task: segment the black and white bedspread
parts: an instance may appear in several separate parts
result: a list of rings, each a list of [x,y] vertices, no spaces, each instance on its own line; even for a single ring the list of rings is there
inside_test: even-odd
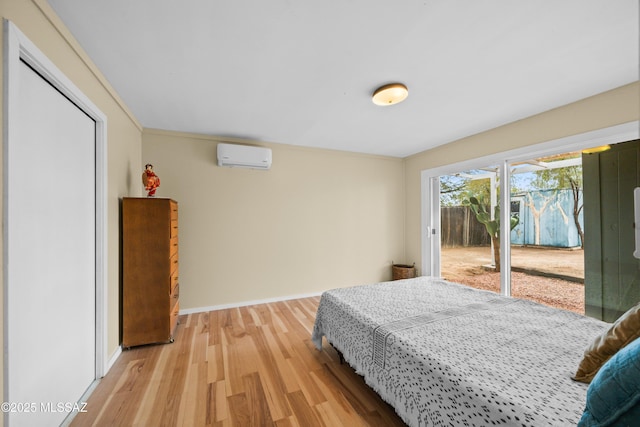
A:
[[[488,426],[492,425],[547,426],[576,425],[584,409],[587,385],[571,380],[585,349],[609,324],[573,313],[432,278],[420,278],[331,290],[322,294],[312,336],[315,345],[321,351],[323,336],[343,354],[344,358],[384,400],[391,404],[406,423],[412,426]]]

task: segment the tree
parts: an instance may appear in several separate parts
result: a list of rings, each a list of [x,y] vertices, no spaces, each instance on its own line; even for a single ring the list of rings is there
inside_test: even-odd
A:
[[[535,172],[535,177],[531,184],[539,189],[571,189],[573,196],[573,220],[580,238],[580,246],[584,249],[584,233],[579,221],[579,215],[584,205],[580,201],[580,193],[582,190],[582,166],[569,166],[564,168],[548,169]]]
[[[459,204],[458,201],[460,193],[464,190],[469,180],[452,175],[440,176],[440,202],[442,206],[455,206]]]
[[[534,172],[535,177],[531,184],[534,187],[541,190],[552,189],[566,189],[571,188],[571,180],[573,180],[581,185],[582,183],[582,166],[568,166],[566,167],[562,167],[550,169],[546,169]]]
[[[440,176],[440,201],[442,206],[461,206],[471,196],[477,196],[482,198],[488,200],[490,196],[490,179],[475,179],[465,178],[454,175]]]
[[[570,182],[574,201],[573,206],[573,214],[574,222],[576,226],[580,239],[581,248],[584,249],[584,231],[583,231],[579,221],[579,214],[583,207],[583,204],[579,204],[579,198],[581,187],[576,180],[570,178]]]
[[[523,203],[530,208],[534,221],[534,229],[535,233],[534,242],[535,245],[540,245],[540,236],[541,228],[540,219],[543,213],[551,202],[553,201],[558,191],[554,191],[554,192],[543,200],[542,204],[539,209],[536,209],[533,197],[531,192],[527,192],[527,200]]]
[[[495,265],[495,271],[499,273],[501,269],[500,256],[500,209],[499,205],[496,206],[494,212],[494,219],[491,219],[491,215],[487,209],[487,204],[475,197],[471,196],[465,202],[471,209],[480,223],[484,224],[487,231],[491,238],[494,251]],[[520,222],[518,216],[514,216],[512,215],[510,219],[510,231]]]

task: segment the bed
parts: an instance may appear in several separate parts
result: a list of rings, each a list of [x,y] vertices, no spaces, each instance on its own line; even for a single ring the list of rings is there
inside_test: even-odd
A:
[[[322,294],[311,338],[317,349],[321,351],[323,336],[385,401],[392,405],[404,422],[411,426],[465,425],[470,426],[504,425],[533,426],[550,426],[577,425],[584,410],[588,385],[571,379],[588,344],[611,325],[598,320],[524,300],[507,297],[434,278],[419,278],[330,290]]]

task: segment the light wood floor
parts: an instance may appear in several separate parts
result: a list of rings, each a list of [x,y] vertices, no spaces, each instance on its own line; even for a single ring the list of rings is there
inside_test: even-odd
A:
[[[329,426],[405,426],[392,408],[382,401],[347,364],[340,365],[336,351],[325,342],[322,352],[316,350],[310,339],[319,297],[315,297],[181,316],[173,344],[138,347],[125,351],[90,396],[85,413],[78,413],[71,426],[279,426]]]

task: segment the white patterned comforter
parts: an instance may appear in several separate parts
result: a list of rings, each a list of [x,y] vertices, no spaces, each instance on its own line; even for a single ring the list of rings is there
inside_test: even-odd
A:
[[[343,354],[344,358],[382,398],[393,406],[405,422],[411,426],[479,426],[502,425],[525,426],[576,426],[584,409],[587,385],[571,380],[586,347],[609,324],[570,312],[552,308],[529,301],[505,297],[437,279],[420,278],[331,290],[322,294],[312,337],[317,348],[321,350],[323,336]]]

